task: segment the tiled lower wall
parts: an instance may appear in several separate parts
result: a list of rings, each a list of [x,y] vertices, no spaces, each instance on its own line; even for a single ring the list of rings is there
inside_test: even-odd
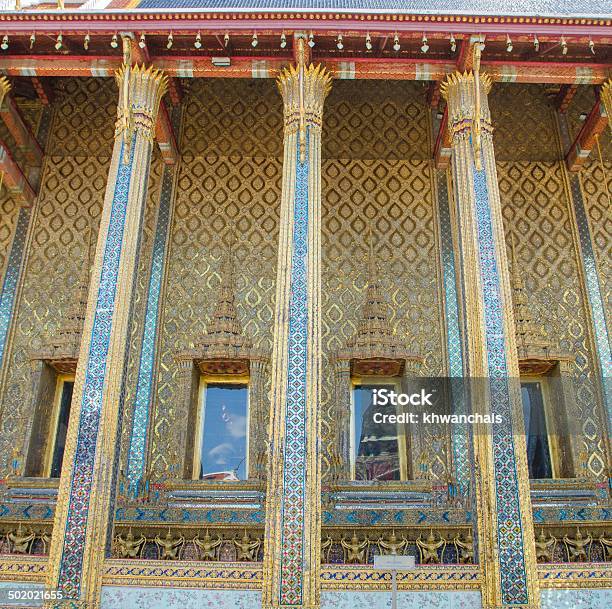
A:
[[[221,609],[256,609],[260,606],[261,594],[257,591],[233,590],[198,590],[151,588],[144,589],[104,586],[101,609],[194,609],[208,608]],[[423,591],[421,592],[400,592],[398,596],[398,607],[405,609],[478,609],[480,605],[480,593],[476,591]],[[542,609],[610,609],[612,605],[612,589],[542,590]],[[387,592],[323,591],[321,597],[321,609],[387,609],[391,607],[391,595]]]
[[[610,609],[612,606],[612,587],[608,589],[547,589],[541,591],[542,609]]]
[[[112,586],[104,586],[102,592],[101,609],[256,609],[261,606],[261,592],[245,590],[202,590],[167,588],[139,588]]]
[[[238,590],[195,590],[152,588],[144,589],[104,586],[101,609],[187,609],[213,608],[218,609],[257,609],[261,602],[261,592]],[[480,605],[480,593],[471,591],[429,591],[427,592],[403,592],[398,595],[398,606],[404,609],[477,609]],[[323,591],[321,597],[321,609],[384,609],[391,606],[390,593],[378,592]]]
[[[480,595],[479,591],[430,591],[414,592],[398,592],[398,607],[405,609],[476,609],[481,606]],[[391,607],[391,592],[370,592],[324,591],[321,598],[321,609],[386,609]]]
[[[103,586],[101,609],[259,609],[262,595],[259,591],[237,590],[200,590],[169,588],[144,588],[113,586]],[[424,591],[420,592],[399,592],[397,605],[403,609],[478,609],[480,605],[480,593],[476,591]],[[612,605],[612,588],[606,589],[548,589],[542,591],[542,609],[610,609]],[[323,591],[321,597],[321,609],[387,609],[391,607],[390,592]],[[43,590],[42,584],[0,582],[0,598],[6,589]],[[24,601],[11,603],[2,597],[1,608],[11,608],[42,607],[42,602]]]

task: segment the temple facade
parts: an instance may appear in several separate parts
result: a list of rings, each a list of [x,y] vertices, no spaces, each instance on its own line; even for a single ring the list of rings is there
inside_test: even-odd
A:
[[[610,378],[612,127],[612,18],[603,3],[589,0],[520,3],[395,0],[209,1],[200,0],[4,0],[0,19],[0,607],[63,609],[375,609],[396,606],[407,609],[603,609],[612,606],[612,384]]]

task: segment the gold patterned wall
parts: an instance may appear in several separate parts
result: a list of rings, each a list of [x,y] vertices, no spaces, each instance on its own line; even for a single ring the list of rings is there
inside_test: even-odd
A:
[[[0,195],[0,282],[2,282],[5,272],[5,268],[11,245],[19,211],[19,208],[12,197],[3,189]]]
[[[559,343],[562,350],[573,354],[576,358],[572,372],[577,412],[568,414],[569,421],[579,421],[592,472],[601,475],[606,466],[602,420],[602,405],[598,397],[593,351],[588,332],[588,304],[580,279],[576,246],[570,223],[569,201],[565,188],[562,162],[498,162],[498,176],[508,248],[513,234],[515,240],[517,257],[526,287],[534,321],[545,329],[550,340]]]
[[[112,79],[64,79],[58,81],[51,129],[44,163],[40,194],[36,205],[32,241],[28,256],[21,299],[17,302],[15,333],[8,354],[9,360],[6,381],[0,394],[1,425],[0,438],[0,451],[3,467],[15,447],[23,447],[27,426],[31,421],[30,369],[29,354],[57,334],[64,315],[75,297],[81,270],[86,258],[86,236],[89,228],[95,243],[104,195],[112,145],[117,93]],[[153,193],[156,188],[156,173],[152,172]]]
[[[435,196],[432,186],[431,164],[426,161],[410,160],[386,161],[328,160],[323,162],[323,295],[323,338],[324,360],[322,433],[324,437],[329,436],[333,428],[333,380],[329,358],[333,352],[344,347],[356,330],[365,296],[368,227],[371,223],[381,282],[391,307],[390,323],[400,342],[404,342],[426,359],[421,373],[425,376],[440,376],[444,370],[444,353],[440,306],[440,288],[437,275],[438,255],[435,219],[432,202]],[[440,444],[432,471],[441,478],[445,470],[445,444]],[[329,462],[324,454],[323,469],[325,474]]]
[[[263,157],[282,158],[283,142],[282,134],[283,124],[281,99],[272,80],[254,79],[197,79],[189,83],[190,94],[185,100],[185,120],[182,139],[181,151],[185,156],[193,155],[199,157]]]
[[[427,125],[425,100],[427,93],[426,83],[405,81],[351,80],[338,80],[333,83],[332,90],[325,103],[322,145],[322,159],[384,159],[388,160],[411,159],[428,160],[431,155],[431,143]]]
[[[219,272],[234,229],[237,239],[234,249],[237,311],[244,331],[263,352],[271,354],[282,159],[282,103],[272,81],[204,79],[194,81],[185,103],[181,147],[183,151],[169,247],[168,278],[160,323],[162,330],[157,396],[154,406],[152,430],[152,463],[154,476],[182,475],[182,463],[187,434],[187,415],[178,397],[177,368],[173,355],[193,343],[205,330],[217,298],[217,291],[221,278]]]
[[[421,84],[412,82],[342,81],[335,83],[325,107],[323,136],[322,217],[323,344],[322,431],[324,438],[330,436],[334,419],[333,382],[330,355],[344,346],[356,330],[365,296],[368,227],[371,226],[382,283],[391,307],[391,324],[398,337],[426,358],[421,374],[433,376],[444,374],[444,341],[441,324],[438,241],[434,207],[435,195],[429,151],[431,144],[428,111],[424,103],[425,91]],[[432,471],[442,478],[445,471],[446,445],[440,441]],[[329,455],[323,454],[323,474],[327,472]]]
[[[511,243],[511,235],[515,236],[517,255],[527,290],[534,321],[545,328],[550,340],[576,357],[572,372],[577,412],[568,414],[571,421],[580,421],[580,429],[572,431],[582,434],[591,472],[600,475],[605,469],[606,458],[602,429],[603,413],[589,328],[588,302],[579,269],[579,256],[571,224],[571,203],[566,186],[566,173],[553,106],[555,95],[544,85],[517,85],[496,83],[492,90],[490,104],[494,127],[494,143],[498,169],[498,177],[507,241]],[[599,190],[604,187],[601,181],[598,186],[591,185],[592,189]],[[603,203],[600,195],[597,199],[599,208]],[[584,456],[575,455],[574,459],[583,460]],[[574,131],[579,126],[574,119]],[[578,91],[581,96],[589,91]]]
[[[233,222],[240,239],[236,251],[238,313],[246,332],[262,350],[271,353],[278,222],[282,164],[282,101],[272,81],[194,80],[185,107],[181,147],[183,152],[170,248],[168,277],[162,323],[163,330],[158,388],[153,419],[153,463],[155,475],[180,474],[186,436],[186,413],[178,411],[177,366],[172,355],[192,342],[205,330],[220,280],[218,272]],[[424,89],[419,83],[337,82],[325,105],[323,139],[323,343],[325,362],[323,373],[323,435],[329,441],[334,377],[328,356],[354,333],[365,287],[366,219],[372,219],[381,269],[394,311],[392,322],[399,335],[411,336],[419,342],[426,358],[425,373],[440,374],[443,366],[439,287],[437,277],[437,244],[430,165],[425,160],[431,144]]]
[[[56,115],[50,139],[47,148],[47,154],[54,156],[62,156],[111,158],[114,139],[114,124],[116,117],[117,89],[112,79],[88,78],[77,78],[73,79],[56,79],[55,90],[58,99],[54,105]]]
[[[607,316],[607,327],[611,328],[610,312],[612,311],[612,265],[610,245],[612,241],[612,222],[610,194],[612,190],[612,162],[604,161],[603,165],[597,160],[590,160],[580,171],[579,175],[581,183],[586,214],[588,219],[593,246],[601,284],[604,309]],[[607,131],[606,135],[608,142],[612,139]]]
[[[495,153],[497,161],[552,161],[560,159],[560,153],[554,140],[555,126],[554,117],[551,111],[553,98],[547,94],[547,88],[543,85],[531,84],[495,83],[488,98],[494,129],[493,136]]]

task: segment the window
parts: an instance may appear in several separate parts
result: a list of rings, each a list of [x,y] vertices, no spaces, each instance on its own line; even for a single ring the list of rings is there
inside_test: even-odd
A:
[[[402,407],[389,404],[384,406],[373,404],[373,390],[384,388],[399,391],[394,382],[383,383],[378,382],[374,384],[355,384],[353,390],[351,437],[352,478],[356,480],[386,481],[393,480],[404,480],[408,478],[407,451],[407,425],[374,420],[374,414],[391,415],[400,413]]]
[[[57,377],[57,383],[55,389],[55,396],[50,431],[50,435],[47,446],[48,448],[46,462],[46,473],[49,478],[59,478],[62,471],[62,463],[64,459],[64,450],[66,447],[66,436],[68,432],[68,422],[70,418],[70,405],[72,401],[72,392],[74,388],[74,376],[61,375]]]
[[[220,480],[245,480],[248,476],[248,384],[233,382],[210,382],[203,380],[201,384],[200,399],[195,446],[193,479]]]
[[[546,402],[543,381],[523,379],[521,383],[521,390],[525,428],[528,466],[530,479],[545,479],[554,477],[553,466],[553,460],[551,456],[551,438],[547,424]]]

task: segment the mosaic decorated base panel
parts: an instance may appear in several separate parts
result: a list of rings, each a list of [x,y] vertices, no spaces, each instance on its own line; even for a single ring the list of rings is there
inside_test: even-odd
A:
[[[612,604],[612,589],[552,589],[541,591],[541,603],[542,609],[608,609]]]
[[[197,609],[209,607],[217,609],[255,609],[261,606],[261,594],[257,591],[231,590],[189,590],[165,588],[161,589],[103,586],[101,609],[114,609],[118,607],[122,609]],[[480,593],[476,591],[429,591],[427,592],[399,592],[398,597],[398,606],[404,609],[476,609],[480,607]],[[391,606],[391,594],[384,592],[366,592],[328,591],[321,594],[321,609],[384,609]]]
[[[103,586],[102,590],[101,609],[203,609],[207,608],[216,609],[254,609],[261,606],[261,595],[260,591],[234,590],[204,590],[159,588],[140,588],[109,586]]]
[[[255,609],[261,606],[261,595],[259,591],[243,590],[202,590],[167,588],[144,588],[113,586],[104,586],[102,592],[101,609],[176,609],[197,609],[209,607],[217,609]],[[425,592],[398,592],[398,605],[404,609],[477,609],[481,606],[480,593],[476,591],[429,591]],[[542,609],[606,609],[612,605],[612,589],[550,589],[541,591]],[[391,606],[391,595],[387,592],[371,592],[323,591],[321,597],[321,609],[385,609]],[[42,584],[0,582],[0,594],[6,588],[24,590],[42,590]],[[27,605],[19,605],[16,600],[13,604],[6,607],[42,606],[42,602],[29,601]]]
[[[398,592],[398,607],[405,609],[479,609],[481,605],[480,591],[428,591],[426,592]],[[321,609],[385,609],[391,607],[391,592],[354,592],[340,591],[334,592],[328,591],[321,594]]]

